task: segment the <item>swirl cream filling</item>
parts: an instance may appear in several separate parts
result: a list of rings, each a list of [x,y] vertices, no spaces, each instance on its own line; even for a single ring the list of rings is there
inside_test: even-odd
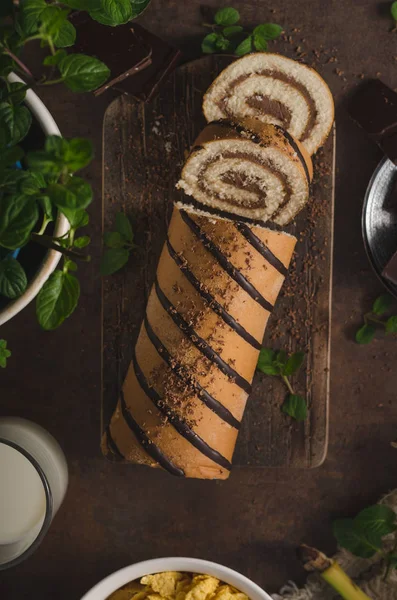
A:
[[[281,225],[291,220],[307,200],[308,184],[297,163],[287,157],[277,147],[271,146],[265,147],[243,139],[214,140],[207,144],[194,149],[184,169],[182,178],[178,185],[185,193],[194,197],[197,201],[209,206],[243,216],[259,219],[266,221],[270,219]]]

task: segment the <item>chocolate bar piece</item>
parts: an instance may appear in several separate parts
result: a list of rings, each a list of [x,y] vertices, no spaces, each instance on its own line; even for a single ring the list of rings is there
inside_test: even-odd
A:
[[[98,95],[111,88],[132,94],[137,99],[149,102],[158,91],[162,83],[175,67],[181,56],[181,52],[134,22],[116,27],[105,26],[89,18],[86,13],[75,13],[71,19],[77,31],[77,38],[73,51],[94,56],[105,63],[111,71],[111,75],[108,81],[93,93]]]
[[[350,115],[381,148],[386,155],[391,160],[397,165],[397,93],[390,88],[378,79],[374,79],[363,84],[355,94],[350,102],[349,109]]]
[[[397,252],[396,252],[387,264],[382,273],[383,278],[384,277],[393,283],[397,285]]]

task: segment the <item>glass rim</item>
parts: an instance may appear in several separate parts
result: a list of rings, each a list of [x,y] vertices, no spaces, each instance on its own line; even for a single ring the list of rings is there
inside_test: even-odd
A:
[[[5,444],[19,452],[28,460],[35,469],[39,476],[42,482],[45,494],[46,502],[46,509],[42,527],[30,546],[29,546],[19,555],[9,561],[0,564],[0,571],[10,568],[19,564],[31,555],[38,548],[47,532],[51,523],[53,515],[53,497],[47,477],[42,468],[35,458],[26,450],[22,446],[7,439],[0,437],[0,444]]]

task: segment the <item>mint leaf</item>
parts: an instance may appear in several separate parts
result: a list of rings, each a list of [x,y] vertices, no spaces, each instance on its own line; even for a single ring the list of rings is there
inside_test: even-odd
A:
[[[367,535],[365,534],[357,528],[353,519],[345,518],[335,520],[333,524],[333,532],[339,545],[340,546],[346,549],[356,556],[364,558],[371,558],[374,554],[380,550],[382,544],[381,537],[373,534]]]
[[[149,4],[151,0],[130,0],[132,9],[132,18],[134,19],[141,14],[146,9]]]
[[[92,160],[93,154],[93,147],[91,141],[81,138],[74,138],[68,141],[60,136],[52,135],[47,138],[45,144],[45,151],[50,154],[52,154],[52,159],[55,164],[59,166],[66,166],[69,173],[73,173],[85,167]]]
[[[367,344],[371,342],[374,338],[376,331],[375,327],[371,325],[365,324],[357,331],[356,336],[356,342],[360,344]]]
[[[21,196],[8,196],[0,197],[0,246],[10,249],[15,249],[26,244],[39,216],[37,204],[35,200],[29,196],[19,195]]]
[[[306,355],[302,352],[296,352],[289,357],[285,366],[283,370],[283,375],[288,376],[292,375],[298,371],[302,365]]]
[[[271,365],[273,362],[276,355],[275,351],[271,349],[267,348],[261,348],[258,360],[258,365],[259,369],[262,366],[267,365]]]
[[[77,264],[73,261],[69,259],[66,259],[64,263],[64,268],[69,271],[74,271],[74,272],[78,270],[78,268]]]
[[[268,45],[266,39],[262,36],[255,34],[254,34],[253,38],[253,42],[256,50],[261,51],[267,51],[268,47]]]
[[[116,232],[105,232],[104,235],[104,244],[109,248],[119,248],[124,247],[125,243],[123,236],[118,232],[114,231]]]
[[[21,0],[19,6],[18,22],[24,34],[27,36],[31,35],[37,32],[40,21],[41,14],[48,6],[44,0]]]
[[[252,50],[252,37],[251,35],[245,39],[239,44],[235,50],[235,55],[240,56],[242,56],[251,52]]]
[[[21,171],[24,175],[20,185],[20,189],[23,194],[30,195],[37,195],[41,189],[45,188],[47,184],[42,173],[34,171]]]
[[[64,273],[59,270],[55,270],[51,275],[38,294],[36,304],[36,312],[39,323],[44,330],[53,330],[60,326],[65,319],[70,316],[76,308],[80,293],[80,286],[76,277],[68,273]]]
[[[8,257],[0,262],[0,294],[7,298],[12,299],[19,297],[25,290],[27,286],[27,279],[25,271],[17,260],[11,257]]]
[[[127,23],[133,16],[132,6],[130,0],[102,0],[100,8],[92,10],[89,13],[92,18],[102,24],[110,26],[115,26]]]
[[[19,104],[23,102],[26,96],[26,85],[21,82],[8,82],[8,89],[6,85],[2,88],[0,88],[0,101],[8,96],[8,101],[13,104]]]
[[[233,37],[235,35],[242,32],[243,31],[243,27],[242,26],[234,25],[233,26],[229,26],[224,28],[222,34],[227,38]]]
[[[41,196],[38,200],[38,202],[42,210],[46,217],[49,221],[53,221],[55,218],[53,206],[50,200],[47,196]]]
[[[85,247],[89,244],[91,240],[89,236],[83,236],[75,238],[74,242],[74,246],[77,248],[81,248],[80,249]]]
[[[217,49],[217,47],[216,43],[218,39],[219,36],[220,35],[214,32],[207,35],[204,38],[201,45],[202,52],[208,54],[215,53]]]
[[[7,341],[3,339],[0,339],[0,366],[1,368],[5,368],[7,364],[7,360],[11,355],[11,351],[7,349]]]
[[[110,275],[121,269],[127,262],[129,257],[129,250],[124,248],[112,248],[105,251],[102,258],[101,265],[101,273],[103,276]]]
[[[286,399],[281,407],[281,411],[298,421],[304,421],[307,416],[307,407],[305,399],[301,396],[294,394],[290,394]]]
[[[76,229],[87,226],[89,222],[89,216],[87,212],[83,209],[75,211],[70,211],[66,216],[70,224],[73,229]]]
[[[76,37],[76,31],[74,27],[67,19],[69,11],[55,6],[48,6],[40,15],[41,24],[39,31],[45,40],[52,40],[54,45],[61,48],[71,46],[74,44]]]
[[[224,26],[228,26],[236,24],[240,18],[239,12],[235,9],[231,7],[224,7],[226,8],[219,9],[214,16],[214,20],[217,25]]]
[[[40,172],[44,175],[51,177],[56,178],[60,175],[62,168],[63,164],[61,159],[57,158],[52,152],[42,151],[37,151],[28,153],[27,158],[27,163],[30,168],[36,171]]]
[[[397,316],[392,316],[387,320],[385,326],[387,334],[388,333],[397,333]]]
[[[44,58],[43,63],[44,66],[57,66],[58,64],[67,54],[65,50],[60,49],[56,51],[54,55],[48,55],[48,56]]]
[[[93,157],[93,147],[91,141],[81,138],[74,138],[69,141],[67,149],[63,157],[69,171],[73,173],[83,168],[89,164]]]
[[[86,92],[94,90],[103,84],[108,79],[110,72],[107,66],[96,58],[87,56],[82,54],[74,54],[65,56],[59,63],[58,66],[65,84],[68,88],[75,92]]]
[[[354,521],[355,529],[366,533],[371,532],[374,534],[382,537],[394,532],[397,528],[396,521],[396,514],[392,509],[385,505],[377,504],[364,509],[355,517]]]
[[[133,241],[134,236],[131,224],[129,220],[125,214],[121,212],[116,214],[116,229],[126,241],[131,242]]]
[[[391,295],[385,294],[386,295],[382,295],[376,299],[373,305],[372,309],[373,313],[379,316],[383,315],[383,314],[389,310],[393,303],[393,299]]]
[[[283,31],[282,27],[276,24],[270,23],[267,23],[256,26],[253,31],[254,36],[258,36],[264,38],[264,40],[273,40],[279,37]]]
[[[67,151],[68,147],[68,143],[66,139],[58,135],[51,135],[46,138],[45,143],[45,150],[50,153],[54,153],[55,157],[63,159],[64,156]]]
[[[396,1],[392,3],[391,8],[391,13],[392,17],[396,22],[397,20],[397,1]]]
[[[261,365],[257,364],[257,369],[264,373],[264,374],[274,376],[280,375],[280,368],[275,365],[267,365],[265,364]]]
[[[280,350],[276,355],[276,361],[279,365],[284,366],[287,364],[287,355],[285,351],[284,350]]]
[[[29,110],[24,106],[14,106],[6,102],[0,102],[0,122],[1,138],[4,146],[9,145],[15,145],[26,136],[30,128],[32,120],[32,116]]]
[[[226,38],[222,35],[219,35],[216,42],[216,46],[218,50],[224,51],[230,48],[231,46],[231,42]]]
[[[65,215],[68,219],[68,214],[85,208],[92,202],[92,187],[85,181],[78,177],[71,177],[65,186],[57,183],[48,185],[47,192],[51,200]]]

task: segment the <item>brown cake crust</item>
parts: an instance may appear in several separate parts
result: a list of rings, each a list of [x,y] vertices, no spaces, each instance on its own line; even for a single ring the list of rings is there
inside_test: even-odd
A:
[[[160,257],[156,280],[149,298],[146,315],[135,349],[135,357],[128,370],[118,405],[102,441],[103,452],[128,461],[164,468],[174,474],[188,477],[226,479],[229,474],[239,427],[255,370],[265,327],[285,276],[296,242],[294,236],[258,227],[252,228],[220,220],[212,221],[174,209],[167,240]]]

